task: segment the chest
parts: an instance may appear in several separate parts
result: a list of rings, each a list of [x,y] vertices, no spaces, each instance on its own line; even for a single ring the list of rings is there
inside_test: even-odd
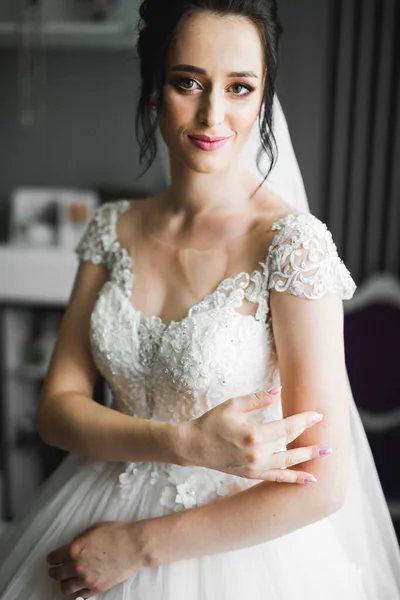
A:
[[[110,281],[103,287],[91,317],[91,343],[95,362],[111,386],[133,413],[140,416],[148,416],[149,403],[153,403],[156,413],[152,412],[152,417],[165,420],[165,407],[173,405],[176,416],[176,402],[180,407],[177,418],[188,418],[201,414],[207,409],[229,398],[254,392],[264,388],[273,379],[275,355],[269,328],[265,322],[257,320],[254,316],[238,314],[232,304],[199,305],[188,316],[167,326],[157,317],[150,316],[141,321],[139,315],[114,283]]]
[[[245,237],[230,245],[224,244],[220,247],[209,250],[200,250],[173,246],[156,242],[151,245],[138,243],[126,250],[127,256],[131,257],[132,283],[130,294],[130,302],[141,314],[142,319],[155,315],[159,315],[164,324],[183,319],[191,309],[229,280],[235,281],[238,275],[244,274],[250,276],[257,271],[261,280],[262,273],[261,261],[265,260],[265,250],[266,238],[254,235],[250,238]],[[254,314],[257,308],[245,292],[238,312],[245,315]],[[243,279],[237,283],[242,286]]]

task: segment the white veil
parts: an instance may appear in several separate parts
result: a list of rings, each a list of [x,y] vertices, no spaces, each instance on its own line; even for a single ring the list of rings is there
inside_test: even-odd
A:
[[[351,453],[349,483],[345,503],[341,509],[329,517],[335,529],[338,540],[345,549],[350,561],[357,566],[366,588],[369,600],[400,600],[400,552],[394,529],[382,490],[366,435],[348,381],[350,419],[351,423]],[[274,131],[278,148],[278,158],[266,182],[288,205],[301,212],[310,212],[304,185],[292,144],[285,117],[277,97],[274,99]],[[248,168],[262,180],[256,164],[256,156],[261,143],[257,121],[244,152],[244,159]],[[167,183],[169,176],[169,161],[167,149],[159,135],[159,149]],[[269,159],[265,154],[260,171],[266,173],[269,165]]]

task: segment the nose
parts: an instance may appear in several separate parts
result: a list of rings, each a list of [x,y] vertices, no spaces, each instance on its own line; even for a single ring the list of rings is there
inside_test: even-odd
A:
[[[212,127],[224,123],[225,119],[225,99],[223,95],[215,90],[207,94],[202,94],[202,103],[199,110],[198,116],[199,122],[204,123],[209,127]]]

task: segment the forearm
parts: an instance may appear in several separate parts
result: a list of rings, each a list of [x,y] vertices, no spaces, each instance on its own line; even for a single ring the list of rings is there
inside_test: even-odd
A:
[[[289,484],[263,482],[247,490],[204,506],[136,524],[139,528],[140,543],[143,549],[144,564],[156,566],[184,559],[206,555],[248,547],[272,540],[311,524],[336,511],[340,505],[318,490],[316,486],[296,486]]]
[[[145,419],[138,419],[101,405],[78,393],[68,392],[42,402],[38,412],[38,423],[39,433],[46,444],[95,460],[133,462],[163,462],[180,464],[180,459],[178,455],[179,439],[177,428],[171,424],[155,422]]]

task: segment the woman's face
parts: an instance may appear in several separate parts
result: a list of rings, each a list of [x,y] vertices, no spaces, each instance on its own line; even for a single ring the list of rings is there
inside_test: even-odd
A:
[[[235,16],[224,17],[205,12],[191,16],[180,25],[167,60],[160,128],[173,162],[177,161],[196,172],[211,174],[233,167],[244,146],[259,113],[263,97],[265,70],[262,42],[256,26],[247,19]]]

